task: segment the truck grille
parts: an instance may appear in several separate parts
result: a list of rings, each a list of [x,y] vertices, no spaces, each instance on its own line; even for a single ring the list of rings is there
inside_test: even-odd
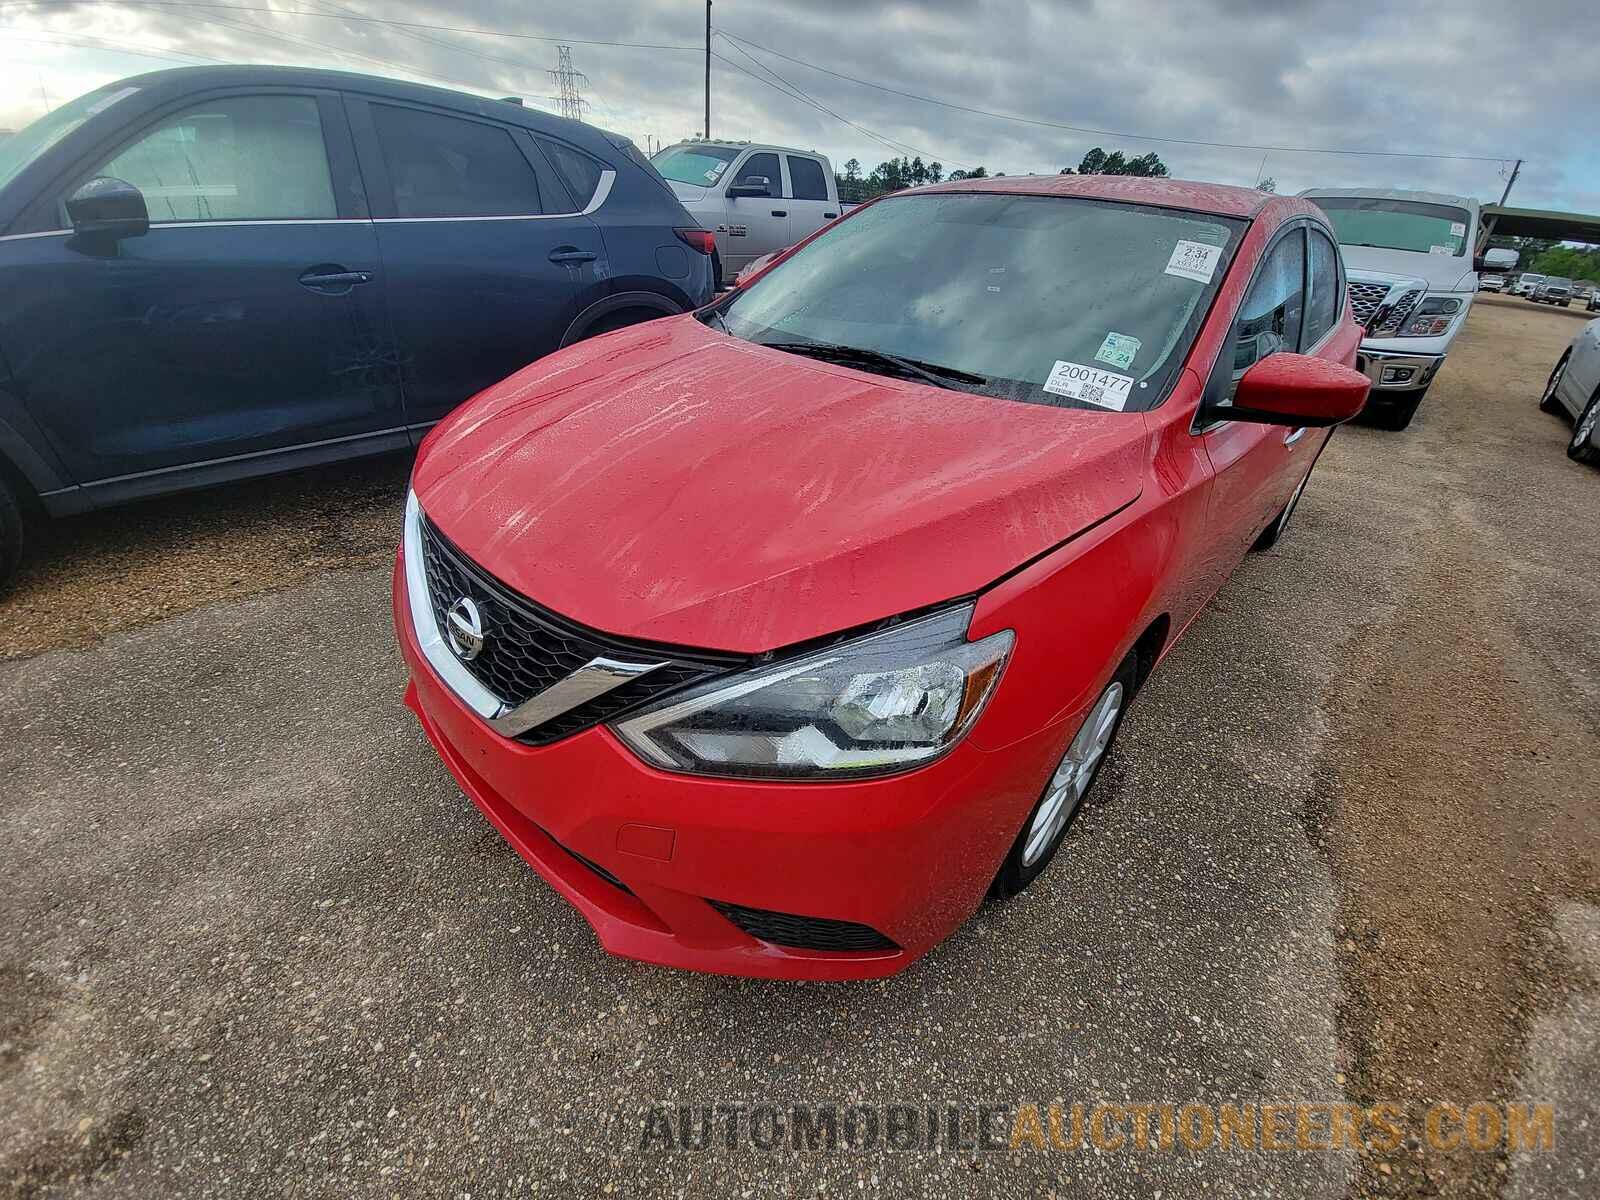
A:
[[[658,663],[662,665],[525,731],[518,740],[541,746],[607,721],[673,691],[747,664],[743,657],[669,648],[619,639],[586,628],[541,607],[509,588],[469,559],[424,517],[421,525],[424,564],[433,616],[443,630],[450,607],[462,596],[474,600],[480,611],[485,634],[483,651],[463,666],[502,702],[513,709],[571,675],[599,656]]]
[[[1382,283],[1373,283],[1350,280],[1346,286],[1355,318],[1359,324],[1365,326],[1390,294],[1390,286]],[[1374,334],[1391,334],[1398,330],[1412,309],[1422,297],[1423,293],[1421,289],[1410,289],[1402,294],[1381,326],[1371,331]]]

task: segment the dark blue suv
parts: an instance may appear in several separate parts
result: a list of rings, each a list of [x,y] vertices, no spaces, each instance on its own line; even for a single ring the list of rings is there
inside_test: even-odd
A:
[[[132,78],[88,93],[0,144],[0,581],[14,568],[22,545],[20,510],[32,500],[55,516],[141,497],[411,446],[451,408],[538,357],[583,337],[702,305],[712,294],[712,242],[628,139],[502,101],[346,73],[267,67],[175,69]]]

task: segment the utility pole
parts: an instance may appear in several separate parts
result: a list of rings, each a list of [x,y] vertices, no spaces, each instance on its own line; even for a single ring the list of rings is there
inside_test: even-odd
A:
[[[704,133],[704,138],[709,141],[711,137],[710,122],[711,100],[711,50],[712,28],[712,0],[706,0],[705,51]]]
[[[1518,177],[1523,161],[1522,159],[1517,159],[1512,172],[1508,180],[1500,201],[1501,207],[1505,206],[1511,190]]]

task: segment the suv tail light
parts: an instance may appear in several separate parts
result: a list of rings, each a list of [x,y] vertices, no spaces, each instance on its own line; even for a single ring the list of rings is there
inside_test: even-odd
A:
[[[714,234],[706,230],[695,228],[679,228],[674,231],[681,240],[693,249],[704,255],[710,255],[716,250]]]

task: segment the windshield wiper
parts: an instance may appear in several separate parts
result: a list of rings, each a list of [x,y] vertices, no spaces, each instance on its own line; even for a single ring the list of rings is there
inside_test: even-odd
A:
[[[907,358],[879,350],[831,343],[804,341],[790,342],[757,342],[774,349],[867,368],[887,368],[903,377],[910,377],[941,386],[953,383],[984,386],[990,382],[985,376],[945,366]]]

